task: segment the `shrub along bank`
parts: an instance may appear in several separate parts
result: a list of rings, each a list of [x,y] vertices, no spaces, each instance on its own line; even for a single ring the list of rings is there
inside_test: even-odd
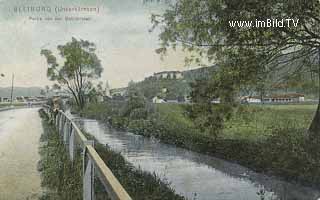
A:
[[[314,140],[310,141],[306,136],[304,126],[293,126],[288,122],[282,123],[282,126],[264,126],[269,128],[266,134],[262,138],[258,135],[248,135],[248,140],[243,135],[241,138],[231,137],[227,134],[223,135],[216,141],[214,137],[195,128],[189,120],[180,113],[184,111],[178,104],[165,109],[161,108],[149,113],[146,117],[134,118],[131,115],[126,117],[121,114],[123,107],[115,108],[117,107],[107,104],[90,104],[80,113],[84,116],[97,119],[102,120],[116,128],[125,129],[131,132],[148,137],[155,137],[166,143],[172,144],[195,151],[215,156],[235,162],[253,169],[257,171],[280,176],[288,180],[301,182],[309,185],[320,186],[320,153],[317,149],[320,141]],[[276,112],[281,115],[281,113],[270,108],[263,110],[256,108],[256,112],[264,113],[269,112]],[[305,118],[310,114],[310,119],[312,114],[307,109]],[[253,115],[251,107],[247,114]],[[291,112],[282,112],[286,114],[294,112],[294,108]],[[283,116],[283,119],[288,119],[288,116]],[[245,115],[242,110],[240,115]],[[259,113],[255,116],[263,116]],[[246,132],[243,128],[241,131]],[[269,119],[272,120],[272,115]],[[266,122],[266,119],[261,120]]]
[[[40,199],[45,200],[54,200],[58,199],[65,200],[78,200],[82,199],[82,168],[81,170],[82,163],[79,157],[75,160],[75,164],[72,164],[69,159],[63,143],[59,137],[53,126],[49,124],[49,120],[46,114],[40,109],[40,115],[42,119],[42,123],[44,132],[41,136],[40,140],[41,144],[40,151],[40,160],[38,164],[38,168],[41,174],[42,183],[42,187],[45,188],[45,191]]]
[[[46,114],[42,111],[39,112],[43,120],[43,124],[45,132],[41,138],[43,144],[40,151],[41,157],[39,164],[39,169],[42,175],[42,184],[47,190],[41,199],[62,199],[71,200],[82,199],[82,176],[81,178],[82,163],[79,157],[75,165],[69,161],[65,146],[61,141],[53,126],[49,124]],[[169,184],[162,181],[155,174],[151,174],[136,168],[126,161],[120,154],[113,151],[109,148],[95,141],[95,149],[123,186],[132,198],[132,199],[147,200],[183,200],[184,198],[176,194]],[[96,193],[95,195],[96,199],[106,199],[106,193],[102,185],[96,180]],[[91,137],[88,134],[87,137]]]

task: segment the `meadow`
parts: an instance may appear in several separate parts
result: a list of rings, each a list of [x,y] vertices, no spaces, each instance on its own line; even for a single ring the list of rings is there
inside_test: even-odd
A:
[[[238,163],[259,172],[279,176],[291,181],[297,181],[308,185],[312,185],[316,187],[320,185],[320,153],[318,149],[319,140],[310,140],[307,134],[308,127],[316,110],[316,105],[241,105],[236,108],[230,120],[226,121],[223,128],[217,139],[212,135],[205,131],[199,129],[188,116],[183,104],[159,104],[153,105],[153,111],[143,118],[135,118],[125,117],[121,115],[121,108],[115,106],[111,106],[107,104],[92,104],[87,106],[81,113],[85,117],[97,119],[108,123],[115,128],[126,130],[147,137],[154,137],[165,143],[171,144],[194,151],[210,155]]]
[[[237,108],[234,112],[231,119],[227,121],[221,135],[220,134],[221,139],[233,139],[252,140],[254,141],[268,138],[268,136],[272,136],[276,131],[285,129],[292,130],[306,131],[311,122],[317,107],[316,105],[304,105],[300,104],[292,105],[243,105]],[[186,115],[182,105],[178,104],[157,104],[156,107],[161,116],[169,122],[173,123],[181,124],[191,130],[196,128],[191,120]],[[207,134],[197,131],[195,131],[199,134]]]

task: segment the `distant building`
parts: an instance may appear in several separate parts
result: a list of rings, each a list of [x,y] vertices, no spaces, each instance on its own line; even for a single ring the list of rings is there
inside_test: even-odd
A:
[[[269,95],[265,96],[262,98],[258,96],[245,96],[241,98],[241,102],[250,103],[262,103],[262,99],[264,103],[296,103],[303,102],[305,101],[305,97],[303,94],[293,93],[288,93],[286,94],[277,94]]]
[[[220,98],[215,98],[217,99],[214,99],[210,102],[213,104],[220,104],[221,103]]]
[[[165,103],[166,101],[164,99],[160,98],[157,96],[153,98],[152,101],[152,102],[157,104],[158,103]]]
[[[43,101],[47,100],[47,97],[43,96],[38,96],[36,97],[38,101]]]
[[[185,103],[191,103],[192,102],[192,98],[189,96],[185,96],[184,99],[185,99]]]
[[[179,103],[179,102],[178,98],[167,98],[165,99],[166,103]]]
[[[154,74],[153,77],[157,78],[158,79],[183,79],[183,75],[182,72],[178,71],[166,71],[162,72],[159,72]]]
[[[111,100],[112,98],[108,95],[104,95],[103,98],[103,102],[107,102]]]
[[[4,97],[0,97],[0,102],[10,102],[10,98]]]
[[[37,102],[39,100],[35,97],[27,97],[29,98],[25,101],[30,102]]]
[[[244,96],[240,98],[241,103],[260,103],[262,102],[260,97],[256,96]]]
[[[17,102],[25,102],[25,101],[24,97],[16,97],[15,100]]]
[[[118,88],[112,89],[110,90],[110,94],[112,97],[117,96],[126,96],[127,94],[127,87],[123,88]]]
[[[166,88],[162,88],[161,92],[165,94],[166,93],[168,92],[168,89]]]
[[[157,96],[153,98],[152,97],[152,102],[155,103],[188,103],[185,97],[184,96],[180,96],[176,98],[161,98]]]
[[[286,94],[282,94],[267,96],[263,98],[263,101],[267,103],[269,102],[271,103],[276,102],[274,103],[281,102],[279,103],[294,102],[304,102],[305,100],[305,96],[303,94],[293,93],[290,93]]]

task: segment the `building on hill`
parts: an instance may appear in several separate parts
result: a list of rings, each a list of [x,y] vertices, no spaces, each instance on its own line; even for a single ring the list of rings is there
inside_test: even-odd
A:
[[[123,87],[125,88],[119,88],[111,89],[110,92],[110,96],[114,97],[115,96],[126,96],[127,92],[127,87]]]
[[[154,74],[153,77],[157,78],[158,79],[183,79],[183,73],[179,71],[165,71],[163,72],[159,72]]]
[[[182,73],[183,76],[186,81],[191,82],[198,80],[205,80],[210,79],[217,70],[218,68],[218,66],[214,65],[213,66],[203,67],[198,68],[184,71]]]

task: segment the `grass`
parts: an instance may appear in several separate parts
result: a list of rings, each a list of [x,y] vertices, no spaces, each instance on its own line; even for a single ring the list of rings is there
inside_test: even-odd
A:
[[[38,164],[38,170],[40,171],[42,180],[41,183],[43,188],[45,188],[45,191],[40,199],[43,200],[54,200],[58,199],[63,200],[82,200],[82,178],[81,174],[82,170],[82,163],[80,157],[78,156],[75,161],[75,164],[70,162],[64,144],[52,125],[50,125],[47,117],[44,113],[40,111],[40,116],[43,118],[42,123],[44,131],[40,139],[41,145],[39,153],[41,158]]]
[[[243,106],[236,111],[231,120],[227,122],[223,131],[222,137],[228,139],[237,139],[254,140],[258,140],[265,139],[269,137],[276,131],[283,128],[293,130],[306,130],[310,124],[312,120],[317,107],[313,105],[250,105],[248,106]]]
[[[184,108],[178,104],[157,104],[156,107],[160,115],[166,118],[170,121],[174,121],[177,123],[183,124],[184,125],[188,127],[194,127],[192,121],[186,117],[185,118],[184,112]]]
[[[317,106],[315,105],[242,105],[235,110],[230,120],[226,122],[219,139],[221,139],[255,141],[261,141],[267,139],[280,130],[286,129],[291,131],[293,130],[301,132],[305,132],[308,128],[314,116]],[[194,124],[191,119],[186,116],[183,105],[177,104],[155,104],[156,112],[150,115],[146,120],[131,120],[119,117],[115,112],[110,110],[107,105],[101,104],[91,104],[81,113],[87,117],[107,121],[107,119],[113,118],[113,125],[118,128],[130,128],[137,131],[144,132],[142,135],[150,136],[150,134],[158,134],[156,133],[146,133],[149,131],[159,132],[158,129],[167,129],[171,130],[163,133],[167,135],[173,134],[173,137],[183,131],[184,135],[209,138],[213,139],[213,136],[205,132],[199,130]],[[150,123],[156,126],[162,126],[160,127],[155,127],[155,129],[143,127],[144,126],[150,125]]]
[[[43,112],[40,113],[43,119],[43,124],[45,132],[40,139],[44,144],[40,150],[41,160],[39,164],[39,169],[42,175],[42,184],[47,190],[41,199],[44,200],[59,199],[64,200],[73,200],[82,199],[82,179],[81,174],[82,166],[82,162],[79,155],[75,165],[70,162],[67,155],[66,148],[56,132],[54,127],[48,124],[48,120]],[[113,151],[108,147],[101,144],[87,133],[86,138],[95,140],[95,148],[99,155],[132,198],[132,199],[143,200],[183,200],[185,198],[175,193],[168,183],[163,181],[154,174],[149,173],[135,167],[126,161],[122,155]],[[96,177],[95,188],[95,199],[99,200],[108,199],[104,188],[100,182]]]
[[[319,141],[315,140],[311,141],[306,136],[306,132],[314,116],[317,106],[315,105],[255,105],[241,106],[235,111],[231,120],[226,122],[224,130],[218,141],[214,142],[211,136],[197,130],[190,119],[184,115],[184,110],[179,104],[162,104],[156,107],[161,116],[166,120],[170,127],[180,127],[176,124],[186,128],[176,128],[176,132],[183,132],[189,134],[187,137],[183,137],[169,128],[165,134],[172,136],[167,136],[170,140],[177,139],[182,141],[181,143],[177,142],[176,144],[193,150],[211,154],[225,159],[234,161],[261,172],[265,172],[281,176],[289,180],[294,181],[302,182],[308,185],[319,185],[320,171],[320,157],[318,149]],[[176,136],[172,137],[173,133]]]
[[[300,130],[307,130],[307,129],[311,122],[317,107],[316,105],[250,105],[246,106],[244,105],[237,109],[230,120],[226,122],[225,127],[221,136],[222,139],[236,139],[256,141],[266,139],[272,135],[277,130],[282,127],[282,128]],[[157,104],[156,106],[157,110],[162,117],[164,119],[170,123],[180,124],[180,125],[188,128],[192,132],[199,135],[204,135],[210,137],[206,133],[198,131],[191,120],[185,116],[183,106],[176,104]]]
[[[311,121],[316,110],[316,106],[310,105],[257,105],[241,106],[235,111],[231,120],[226,122],[225,127],[217,141],[213,136],[199,130],[185,114],[183,106],[176,104],[160,104],[156,105],[156,111],[144,119],[132,119],[126,118],[114,113],[115,107],[111,113],[107,104],[94,104],[89,106],[81,113],[85,116],[109,122],[115,127],[125,129],[131,132],[148,137],[154,137],[160,139],[162,142],[171,144],[194,151],[222,158],[231,161],[236,162],[259,172],[280,176],[290,181],[296,181],[317,187],[320,185],[320,152],[317,150],[320,142],[316,139],[310,140],[305,133]]]
[[[111,150],[110,148],[100,144],[96,143],[95,149],[111,170],[115,176],[123,186],[132,198],[138,200],[184,200],[184,197],[174,193],[176,192],[170,187],[169,183],[162,181],[155,173],[153,174],[146,172],[134,167],[124,159],[122,155]]]

